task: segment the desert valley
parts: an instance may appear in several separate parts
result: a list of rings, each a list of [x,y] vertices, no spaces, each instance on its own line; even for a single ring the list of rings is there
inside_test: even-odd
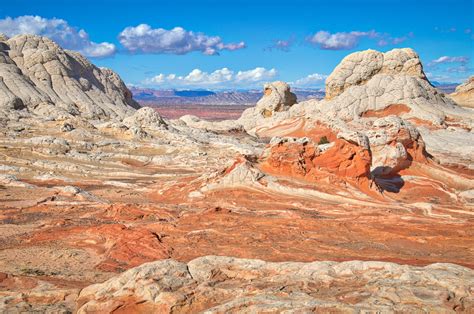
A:
[[[87,32],[70,28],[64,20],[28,16],[0,19],[0,313],[474,313],[474,76],[466,75],[462,84],[437,84],[432,79],[444,63],[461,65],[448,73],[468,73],[470,57],[441,57],[425,63],[415,49],[396,46],[415,35],[395,39],[381,32],[319,33],[307,38],[322,51],[347,50],[326,75],[312,74],[301,80],[280,80],[276,70],[260,67],[247,71],[234,71],[225,67],[210,73],[195,68],[186,76],[156,74],[139,86],[127,82],[134,79],[133,62],[155,59],[139,54],[157,54],[164,64],[179,59],[175,66],[188,66],[184,55],[193,51],[197,60],[219,66],[219,52],[230,53],[247,47],[245,42],[223,43],[221,38],[181,29],[153,29],[145,24],[126,28],[119,34],[120,50],[110,43],[90,42]],[[306,49],[291,37],[255,53],[266,62],[279,54],[292,63],[291,49]],[[58,37],[25,31],[5,35],[22,19],[44,25],[51,22]],[[173,89],[168,86],[195,86],[200,79],[215,87],[230,85],[229,90]],[[379,47],[394,43],[390,49],[355,49],[361,40],[379,40]],[[118,66],[119,72],[103,66],[107,61]],[[72,49],[65,39],[78,35]],[[321,88],[309,88],[307,82],[323,83]],[[167,58],[173,53],[182,59]]]

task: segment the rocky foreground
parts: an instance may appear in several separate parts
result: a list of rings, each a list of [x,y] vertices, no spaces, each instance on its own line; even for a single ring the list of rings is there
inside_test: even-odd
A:
[[[65,51],[47,38],[24,35],[0,39],[0,212],[0,309],[4,312],[219,312],[347,312],[371,310],[386,312],[470,312],[474,303],[474,230],[473,225],[474,179],[474,112],[437,91],[426,79],[418,55],[412,49],[398,49],[385,53],[369,50],[348,55],[326,80],[326,99],[299,102],[285,82],[266,83],[263,97],[237,120],[210,122],[190,115],[173,120],[164,119],[151,108],[139,108],[118,76],[110,70],[97,68],[76,53]]]

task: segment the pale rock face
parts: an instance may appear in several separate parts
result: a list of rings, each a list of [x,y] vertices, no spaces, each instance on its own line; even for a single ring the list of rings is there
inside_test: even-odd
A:
[[[346,56],[326,80],[326,97],[329,99],[342,94],[348,87],[356,85],[362,85],[375,75],[379,73],[388,74],[403,74],[413,76],[422,79],[427,79],[423,72],[421,63],[417,54],[412,49],[406,48],[404,49],[395,49],[384,54],[374,50],[368,50],[354,53]]]
[[[123,124],[130,128],[134,126],[137,127],[151,128],[152,129],[167,127],[167,123],[163,119],[155,110],[149,107],[143,107],[135,112],[133,115],[128,117],[123,120]]]
[[[250,162],[244,159],[235,162],[231,165],[223,176],[219,178],[214,182],[212,182],[202,187],[200,191],[205,193],[211,191],[215,189],[223,189],[244,187],[247,188],[251,188],[258,184],[258,181],[264,177],[264,174],[258,169]]]
[[[196,116],[190,115],[185,115],[180,117],[178,121],[183,123],[189,127],[193,128],[206,130],[214,132],[219,132],[226,133],[231,132],[235,133],[243,131],[243,127],[235,120],[211,121],[203,120]]]
[[[366,262],[358,261],[340,262],[319,262],[305,263],[295,262],[273,263],[260,260],[215,256],[205,256],[192,260],[187,264],[169,260],[148,263],[127,271],[102,283],[83,288],[77,300],[78,313],[109,312],[119,307],[130,312],[168,312],[172,310],[179,312],[197,312],[216,313],[239,312],[323,311],[334,312],[348,312],[372,310],[384,312],[415,312],[421,310],[439,312],[449,311],[453,308],[463,311],[472,306],[474,301],[470,292],[470,286],[474,278],[473,270],[452,264],[434,264],[423,267],[408,266],[385,262]],[[355,288],[344,283],[354,281],[361,283]]]
[[[290,107],[296,103],[296,95],[291,92],[289,85],[284,82],[278,81],[272,83],[268,83],[264,85],[264,96],[257,102],[256,107],[257,111],[265,117],[270,117],[274,112],[287,111]]]
[[[459,107],[449,98],[438,92],[428,81],[423,71],[421,62],[417,54],[411,49],[397,49],[384,53],[372,50],[353,53],[345,57],[326,80],[326,98],[318,104],[321,110],[329,116],[337,117],[346,120],[356,119],[368,111],[380,111],[391,105],[400,104],[407,106],[408,111],[400,114],[405,118],[417,118],[436,125],[442,125],[447,115],[473,117],[472,113]]]
[[[395,174],[400,170],[409,166],[410,162],[408,149],[413,149],[412,155],[415,151],[418,153],[417,149],[423,151],[424,147],[424,143],[417,129],[411,124],[396,116],[390,116],[375,120],[372,125],[372,128],[366,132],[370,142],[372,154],[372,172],[374,176]]]
[[[326,81],[327,98],[320,101],[308,100],[295,104],[284,111],[274,111],[270,117],[264,118],[259,112],[258,107],[246,109],[238,121],[249,134],[259,136],[284,136],[316,121],[320,121],[337,133],[354,130],[353,126],[359,124],[366,127],[355,130],[364,133],[371,130],[372,126],[365,123],[375,118],[395,115],[406,121],[412,122],[420,131],[426,144],[426,151],[444,164],[462,165],[471,168],[469,160],[474,153],[473,137],[474,114],[472,110],[458,106],[452,99],[437,91],[426,78],[418,55],[411,49],[395,49],[385,53],[369,50],[350,54],[338,65]],[[394,165],[405,159],[405,153],[401,146],[395,144],[391,147],[385,145],[386,151],[381,151],[380,155],[387,153],[389,164]],[[470,89],[472,80],[458,90],[459,94]]]
[[[25,108],[30,112],[43,117],[57,119],[79,115],[88,119],[98,119],[121,118],[134,112],[139,106],[132,98],[130,92],[117,74],[108,69],[101,69],[95,66],[77,52],[64,50],[48,38],[31,35],[19,35],[0,42],[0,110],[5,111],[19,110]]]
[[[455,101],[455,102],[461,106],[472,108],[474,108],[474,76],[471,76],[466,82],[456,87],[456,91],[448,96]]]

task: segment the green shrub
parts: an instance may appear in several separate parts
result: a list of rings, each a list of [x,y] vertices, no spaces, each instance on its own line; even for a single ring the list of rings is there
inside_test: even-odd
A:
[[[327,138],[328,137],[325,136],[321,137],[318,143],[318,145],[326,144],[330,143]]]

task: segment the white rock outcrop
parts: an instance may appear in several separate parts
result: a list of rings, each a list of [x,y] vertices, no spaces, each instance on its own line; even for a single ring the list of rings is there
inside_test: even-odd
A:
[[[472,108],[474,108],[474,76],[471,76],[467,81],[460,85],[456,87],[456,91],[448,96],[455,101],[455,102],[461,106]]]
[[[285,111],[295,104],[297,100],[296,95],[290,91],[290,87],[287,83],[280,81],[276,81],[271,83],[266,83],[264,86],[264,94],[262,98],[257,102],[256,106],[256,110],[265,117],[269,117],[275,112]]]
[[[8,115],[13,115],[15,110],[25,109],[29,112],[40,116],[55,119],[81,115],[84,119],[100,119],[117,118],[121,119],[135,111],[139,106],[132,98],[131,93],[117,74],[111,70],[98,68],[77,52],[65,50],[48,38],[34,35],[18,35],[8,40],[4,35],[0,39],[0,110]]]
[[[396,49],[383,53],[372,50],[357,52],[346,56],[329,76],[326,81],[326,99],[322,100],[318,105],[327,115],[347,120],[357,119],[367,111],[379,111],[395,104],[403,104],[409,109],[400,115],[404,118],[417,118],[436,125],[442,125],[447,114],[457,116],[473,115],[473,114],[458,106],[449,98],[438,92],[427,79],[423,71],[421,62],[417,54],[412,49],[406,48],[404,49]]]
[[[423,267],[418,267],[385,262],[362,261],[301,263],[297,262],[274,263],[253,259],[243,259],[219,256],[205,256],[193,260],[186,264],[171,260],[165,260],[143,264],[127,271],[102,283],[89,286],[82,290],[77,301],[77,313],[108,312],[120,307],[131,312],[183,312],[232,313],[243,312],[248,313],[271,312],[364,312],[368,311],[387,312],[417,312],[421,310],[432,312],[450,312],[453,308],[463,311],[473,306],[474,302],[470,289],[474,278],[473,270],[453,264],[433,264]],[[361,283],[355,288],[350,283],[355,281]]]
[[[167,123],[163,119],[158,113],[157,111],[152,108],[148,107],[143,107],[138,110],[132,115],[128,117],[123,120],[123,124],[130,128],[133,127],[138,127],[149,128],[153,129],[167,127]]]

